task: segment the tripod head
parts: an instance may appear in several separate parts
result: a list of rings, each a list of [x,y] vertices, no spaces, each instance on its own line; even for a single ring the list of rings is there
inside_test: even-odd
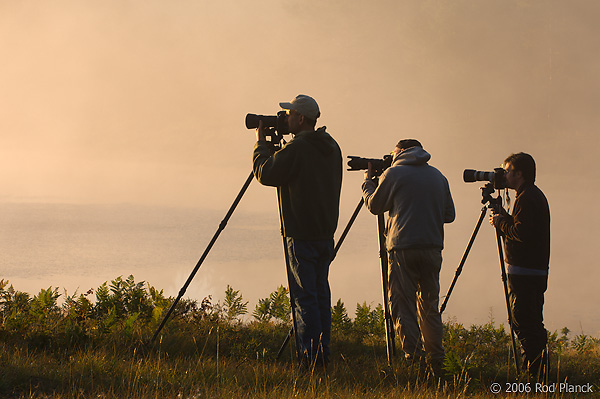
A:
[[[487,203],[487,208],[492,210],[495,213],[499,213],[499,211],[502,206],[502,199],[499,194],[496,198],[492,197],[492,194],[494,194],[495,190],[494,184],[490,182],[483,187],[481,187],[482,194],[482,198],[481,203],[485,205]]]

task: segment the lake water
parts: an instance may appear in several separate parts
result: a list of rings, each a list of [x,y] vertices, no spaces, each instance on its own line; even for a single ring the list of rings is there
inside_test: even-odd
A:
[[[144,280],[169,294],[175,295],[186,280],[217,228],[224,215],[192,209],[181,209],[120,205],[9,204],[1,204],[0,209],[0,278],[7,279],[19,290],[34,293],[49,286],[66,288],[70,294],[76,289],[82,292],[120,276],[134,275],[137,281]],[[235,223],[231,222],[222,233],[198,275],[191,292],[202,297],[224,291],[226,284],[234,284],[245,267],[240,269],[239,264],[260,264],[281,254],[281,247],[271,247],[266,241],[280,243],[276,216],[234,214]],[[232,275],[218,278],[219,270]],[[220,280],[225,282],[223,287],[216,287]],[[230,270],[235,263],[239,267]]]
[[[58,287],[61,293],[85,292],[117,277],[133,275],[137,281],[144,281],[172,296],[176,296],[195,266],[225,216],[225,211],[214,212],[195,209],[124,205],[90,205],[7,203],[0,205],[0,279],[9,280],[15,289],[35,295],[41,288]],[[281,284],[287,285],[277,212],[259,213],[236,211],[223,231],[186,292],[185,297],[200,299],[211,295],[215,301],[222,298],[227,285],[239,289],[252,310],[259,299],[267,296]],[[341,269],[338,281],[338,297],[354,292],[350,301],[380,302],[379,274],[371,274],[372,288],[370,296],[361,284],[365,279],[347,284],[348,275]],[[374,237],[369,233],[365,243],[357,231],[354,244],[350,238],[349,245],[359,249],[368,245],[375,249]],[[372,257],[372,251],[365,251],[367,257]],[[363,287],[362,291],[356,289],[355,284]],[[361,256],[354,256],[354,260],[361,260]]]
[[[2,203],[0,207],[0,279],[9,280],[15,289],[35,295],[41,288],[58,287],[60,293],[83,293],[117,277],[133,275],[136,281],[144,281],[172,296],[176,296],[201,256],[224,216],[226,211],[214,212],[196,209],[124,205],[78,205],[22,203]],[[260,298],[266,297],[280,285],[287,285],[277,212],[257,213],[243,209],[236,211],[187,290],[185,297],[201,300],[210,294],[214,302],[222,300],[227,284],[241,292],[251,312]],[[487,323],[491,317],[501,324],[507,317],[498,265],[497,250],[492,232],[483,229],[449,302],[444,318],[451,317],[466,325]],[[375,219],[367,214],[358,218],[331,268],[330,277],[333,301],[342,298],[352,318],[357,304],[365,302],[374,306],[382,302],[381,280]],[[567,326],[575,333],[600,335],[600,318],[596,309],[598,293],[595,289],[581,289],[581,280],[563,265],[570,255],[567,247],[554,248],[549,287],[546,297],[545,315],[547,329],[554,330]],[[454,224],[447,227],[444,264],[440,278],[442,296],[446,293],[471,231],[463,231]],[[341,215],[338,235],[345,226],[350,213]],[[590,287],[596,284],[592,281],[586,281]]]

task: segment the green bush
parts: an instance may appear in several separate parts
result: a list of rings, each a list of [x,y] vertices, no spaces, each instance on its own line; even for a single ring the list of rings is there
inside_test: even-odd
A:
[[[467,327],[451,321],[444,325],[444,345],[447,351],[444,382],[431,381],[418,365],[410,364],[399,354],[390,366],[387,362],[382,305],[357,304],[355,319],[350,318],[340,298],[332,308],[332,362],[326,374],[317,372],[301,373],[295,366],[294,339],[277,362],[277,352],[289,332],[289,295],[282,285],[261,301],[253,313],[255,321],[241,323],[238,318],[247,309],[241,293],[227,286],[224,304],[213,304],[210,296],[199,302],[181,298],[154,346],[147,343],[174,300],[144,282],[136,283],[131,275],[125,281],[121,277],[83,294],[64,295],[63,305],[57,288],[43,289],[33,297],[16,290],[3,279],[0,283],[0,397],[30,398],[119,397],[135,398],[156,397],[403,397],[488,397],[490,384],[523,381],[524,376],[516,376],[512,361],[510,333],[492,321],[484,325]],[[593,385],[595,393],[600,390],[600,341],[581,334],[570,340],[566,329],[549,334],[551,381]]]
[[[104,283],[95,290],[91,289],[84,294],[65,295],[64,305],[59,306],[58,301],[61,296],[56,288],[43,289],[32,298],[26,293],[17,291],[4,280],[0,280],[0,330],[5,334],[24,337],[34,343],[43,344],[81,344],[92,341],[98,341],[112,337],[118,340],[124,337],[133,341],[145,339],[159,325],[163,315],[173,302],[175,298],[165,298],[162,292],[142,282],[136,283],[132,275],[125,280],[119,277],[109,283]],[[205,319],[213,320],[221,316],[207,297],[199,304],[195,301],[187,299],[180,300],[173,313],[173,320],[195,321]],[[95,300],[89,299],[95,292]]]
[[[253,312],[253,316],[257,321],[264,322],[268,322],[274,319],[279,323],[291,326],[291,307],[288,289],[281,284],[277,289],[270,294],[267,298],[260,299]]]
[[[275,359],[277,352],[288,333],[291,325],[290,316],[289,292],[281,285],[266,298],[260,300],[253,313],[255,322],[240,322],[239,317],[247,312],[247,305],[239,291],[227,285],[224,304],[213,304],[210,296],[200,301],[180,299],[155,346],[147,345],[175,298],[165,298],[162,292],[143,282],[135,282],[132,275],[126,279],[118,278],[82,294],[64,295],[63,305],[58,304],[61,296],[56,288],[43,289],[35,296],[15,290],[7,281],[0,280],[0,343],[13,342],[15,347],[36,348],[43,350],[71,352],[75,348],[114,348],[119,351],[140,351],[152,353],[165,353],[174,358],[194,356],[213,358],[231,358],[248,361]],[[444,344],[447,354],[444,369],[455,387],[470,389],[500,380],[515,381],[510,332],[491,321],[487,324],[468,327],[453,321],[444,324]],[[338,299],[332,308],[332,349],[345,363],[349,357],[356,363],[370,364],[373,358],[385,360],[385,336],[383,307],[378,304],[375,308],[365,302],[356,304],[356,316],[351,320],[342,301]],[[560,334],[553,332],[548,334],[552,365],[551,372],[555,381],[588,382],[598,383],[600,367],[600,339],[578,334],[572,341],[568,336],[570,331],[564,327]],[[285,356],[288,362],[294,358],[292,341]],[[405,376],[395,375],[387,377],[402,380],[413,374]]]

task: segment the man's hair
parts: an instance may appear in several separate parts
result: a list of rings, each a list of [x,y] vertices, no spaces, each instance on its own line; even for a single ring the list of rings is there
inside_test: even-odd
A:
[[[534,160],[532,156],[526,153],[520,152],[521,153],[512,154],[504,160],[504,164],[510,163],[515,171],[521,171],[522,174],[525,181],[532,184],[535,182],[536,174],[536,165]]]
[[[402,139],[404,140],[400,140],[396,146],[397,147],[403,150],[414,147],[422,147],[421,143],[418,140],[414,139]]]

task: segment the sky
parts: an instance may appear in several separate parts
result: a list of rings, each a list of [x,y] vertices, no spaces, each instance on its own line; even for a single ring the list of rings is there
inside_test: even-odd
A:
[[[322,115],[319,120],[338,141],[345,156],[379,157],[390,152],[400,138],[418,138],[432,155],[431,163],[448,176],[457,211],[457,220],[446,228],[442,290],[449,285],[481,210],[479,184],[462,182],[463,169],[493,170],[512,152],[530,152],[538,163],[537,184],[549,198],[552,220],[551,270],[545,310],[547,326],[600,335],[599,295],[600,266],[592,247],[599,237],[596,199],[600,193],[597,163],[600,87],[600,3],[593,0],[543,0],[425,1],[289,0],[223,1],[189,0],[17,1],[0,0],[0,203],[118,204],[193,209],[223,216],[251,170],[251,153],[256,134],[244,126],[245,113],[276,114],[280,101],[289,101],[298,94],[312,95],[319,103]],[[466,323],[506,319],[494,230],[484,224],[446,313]],[[375,219],[364,211],[331,270],[332,296],[347,298],[351,310],[355,301],[380,302]],[[206,265],[206,275],[224,274],[248,297],[266,296],[282,278],[280,253],[272,249],[260,270],[270,277],[267,293],[258,292],[260,275],[234,263],[217,271]],[[270,215],[278,231],[275,190],[254,182],[239,207],[240,214]],[[361,172],[345,172],[342,193],[339,234],[360,198]],[[276,239],[262,245],[271,248],[282,244]]]

